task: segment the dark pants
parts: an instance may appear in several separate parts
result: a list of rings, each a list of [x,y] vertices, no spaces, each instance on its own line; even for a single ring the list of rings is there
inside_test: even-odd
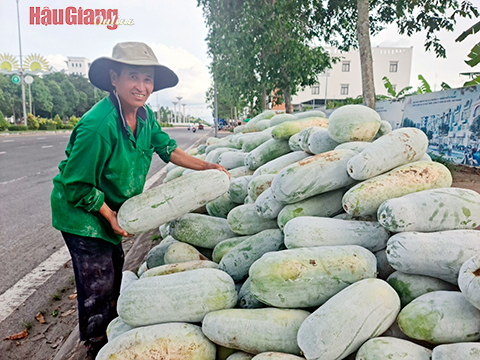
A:
[[[99,238],[85,237],[62,232],[63,236],[72,258],[74,272],[77,291],[80,337],[82,341],[105,335],[109,322],[117,316],[116,303],[119,295],[124,261],[124,254],[121,243],[118,246]]]

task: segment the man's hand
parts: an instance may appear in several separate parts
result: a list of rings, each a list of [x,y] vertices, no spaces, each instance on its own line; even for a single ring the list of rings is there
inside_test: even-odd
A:
[[[104,203],[99,210],[99,212],[110,224],[115,234],[125,237],[132,237],[135,235],[130,234],[119,226],[117,219],[117,212],[111,210],[108,205]]]
[[[216,169],[225,172],[228,176],[230,179],[230,174],[226,168],[218,164],[212,163],[205,162],[207,164],[205,169]]]

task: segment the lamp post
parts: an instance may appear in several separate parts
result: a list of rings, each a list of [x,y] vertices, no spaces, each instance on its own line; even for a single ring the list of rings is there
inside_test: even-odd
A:
[[[172,102],[174,105],[174,122],[175,124],[177,120],[176,105],[178,102],[174,102],[176,101]]]
[[[182,104],[183,108],[183,122],[186,123],[185,110],[185,108],[186,104]]]
[[[180,118],[181,118],[181,115],[180,102],[183,97],[179,96],[175,97],[178,99],[179,107]],[[180,119],[179,123],[182,121]]]
[[[16,0],[17,6],[17,10],[18,32],[19,39],[20,61],[20,72],[19,70],[20,79],[22,90],[22,103],[23,107],[24,125],[27,126],[27,118],[26,105],[25,86],[24,82],[23,63],[22,51],[21,42],[20,23],[19,10],[19,0]]]

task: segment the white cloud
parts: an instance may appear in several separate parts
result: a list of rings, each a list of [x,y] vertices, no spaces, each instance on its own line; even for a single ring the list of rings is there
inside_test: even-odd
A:
[[[57,71],[66,70],[68,69],[66,61],[67,61],[67,57],[64,56],[60,54],[55,54],[57,55],[49,55],[45,56],[50,66],[54,68]]]
[[[206,64],[188,51],[179,47],[170,46],[154,43],[150,45],[161,64],[169,67],[176,73],[179,78],[179,84],[173,88],[161,90],[157,93],[153,94],[149,102],[154,105],[168,106],[173,109],[173,101],[177,101],[176,97],[182,96],[181,104],[186,104],[187,112],[195,116],[201,117],[206,119],[211,118],[211,112],[206,108],[205,99],[205,94],[211,83],[210,75]]]

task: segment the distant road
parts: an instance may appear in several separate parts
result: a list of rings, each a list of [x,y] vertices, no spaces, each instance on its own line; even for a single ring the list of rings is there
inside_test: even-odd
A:
[[[52,179],[58,172],[58,165],[65,157],[65,149],[69,140],[69,134],[64,133],[40,134],[20,136],[0,136],[0,273],[2,279],[0,283],[0,295],[5,291],[60,248],[64,243],[60,233],[51,226],[50,194],[53,187]],[[175,139],[181,148],[185,149],[205,135],[205,131],[199,131],[194,134],[185,128],[166,128],[166,132]],[[158,156],[154,156],[148,178],[165,166]]]

